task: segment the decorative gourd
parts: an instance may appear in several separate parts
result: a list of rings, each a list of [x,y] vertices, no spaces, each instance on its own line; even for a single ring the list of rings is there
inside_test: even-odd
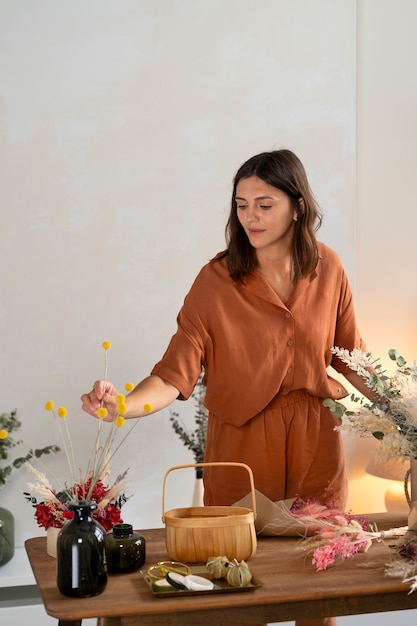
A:
[[[244,587],[248,586],[252,579],[252,575],[245,561],[241,561],[240,564],[235,558],[234,561],[229,564],[227,571],[227,580],[230,585],[234,587]]]
[[[208,571],[215,579],[226,578],[229,564],[229,562],[226,556],[219,556],[217,557],[209,557],[209,558],[206,564],[206,567]]]

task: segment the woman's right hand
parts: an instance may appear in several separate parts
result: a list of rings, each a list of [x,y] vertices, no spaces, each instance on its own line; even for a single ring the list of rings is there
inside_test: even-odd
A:
[[[104,421],[112,421],[116,412],[117,403],[116,402],[116,397],[119,392],[110,381],[99,380],[95,381],[90,391],[81,396],[82,409],[91,415],[96,417],[96,411],[101,407],[107,408],[108,414]]]

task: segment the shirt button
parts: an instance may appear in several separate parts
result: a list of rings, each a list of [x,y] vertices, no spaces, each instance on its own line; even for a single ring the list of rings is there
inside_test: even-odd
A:
[[[289,313],[288,310],[285,314],[285,317],[289,318],[290,317],[291,317],[290,311]]]
[[[294,343],[295,342],[291,339],[289,340],[288,340],[287,344],[288,346],[292,346]]]
[[[289,367],[287,370],[288,373],[292,373],[293,369],[292,367]]]

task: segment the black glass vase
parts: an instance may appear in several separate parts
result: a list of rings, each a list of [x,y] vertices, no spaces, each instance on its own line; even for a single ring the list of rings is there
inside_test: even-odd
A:
[[[75,597],[87,597],[96,595],[104,591],[107,583],[107,571],[105,553],[105,530],[92,516],[92,511],[97,508],[96,503],[80,501],[69,506],[73,513],[73,519],[63,526],[57,540],[57,586],[63,595]]]

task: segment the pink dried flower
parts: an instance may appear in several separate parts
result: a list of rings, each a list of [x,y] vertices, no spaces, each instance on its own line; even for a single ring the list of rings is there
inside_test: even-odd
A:
[[[297,521],[303,523],[310,535],[299,545],[303,551],[312,554],[312,562],[316,567],[317,571],[323,571],[337,560],[343,560],[351,557],[359,551],[366,551],[375,539],[391,536],[402,536],[406,531],[407,527],[395,529],[381,533],[377,531],[373,532],[368,532],[366,519],[357,517],[334,508],[329,508],[316,502],[303,503],[298,501],[291,509],[291,513]]]
[[[317,572],[323,570],[334,563],[336,559],[343,560],[351,557],[367,545],[367,540],[357,541],[352,542],[347,536],[342,536],[325,545],[319,547],[314,550],[312,562],[316,567]]]

